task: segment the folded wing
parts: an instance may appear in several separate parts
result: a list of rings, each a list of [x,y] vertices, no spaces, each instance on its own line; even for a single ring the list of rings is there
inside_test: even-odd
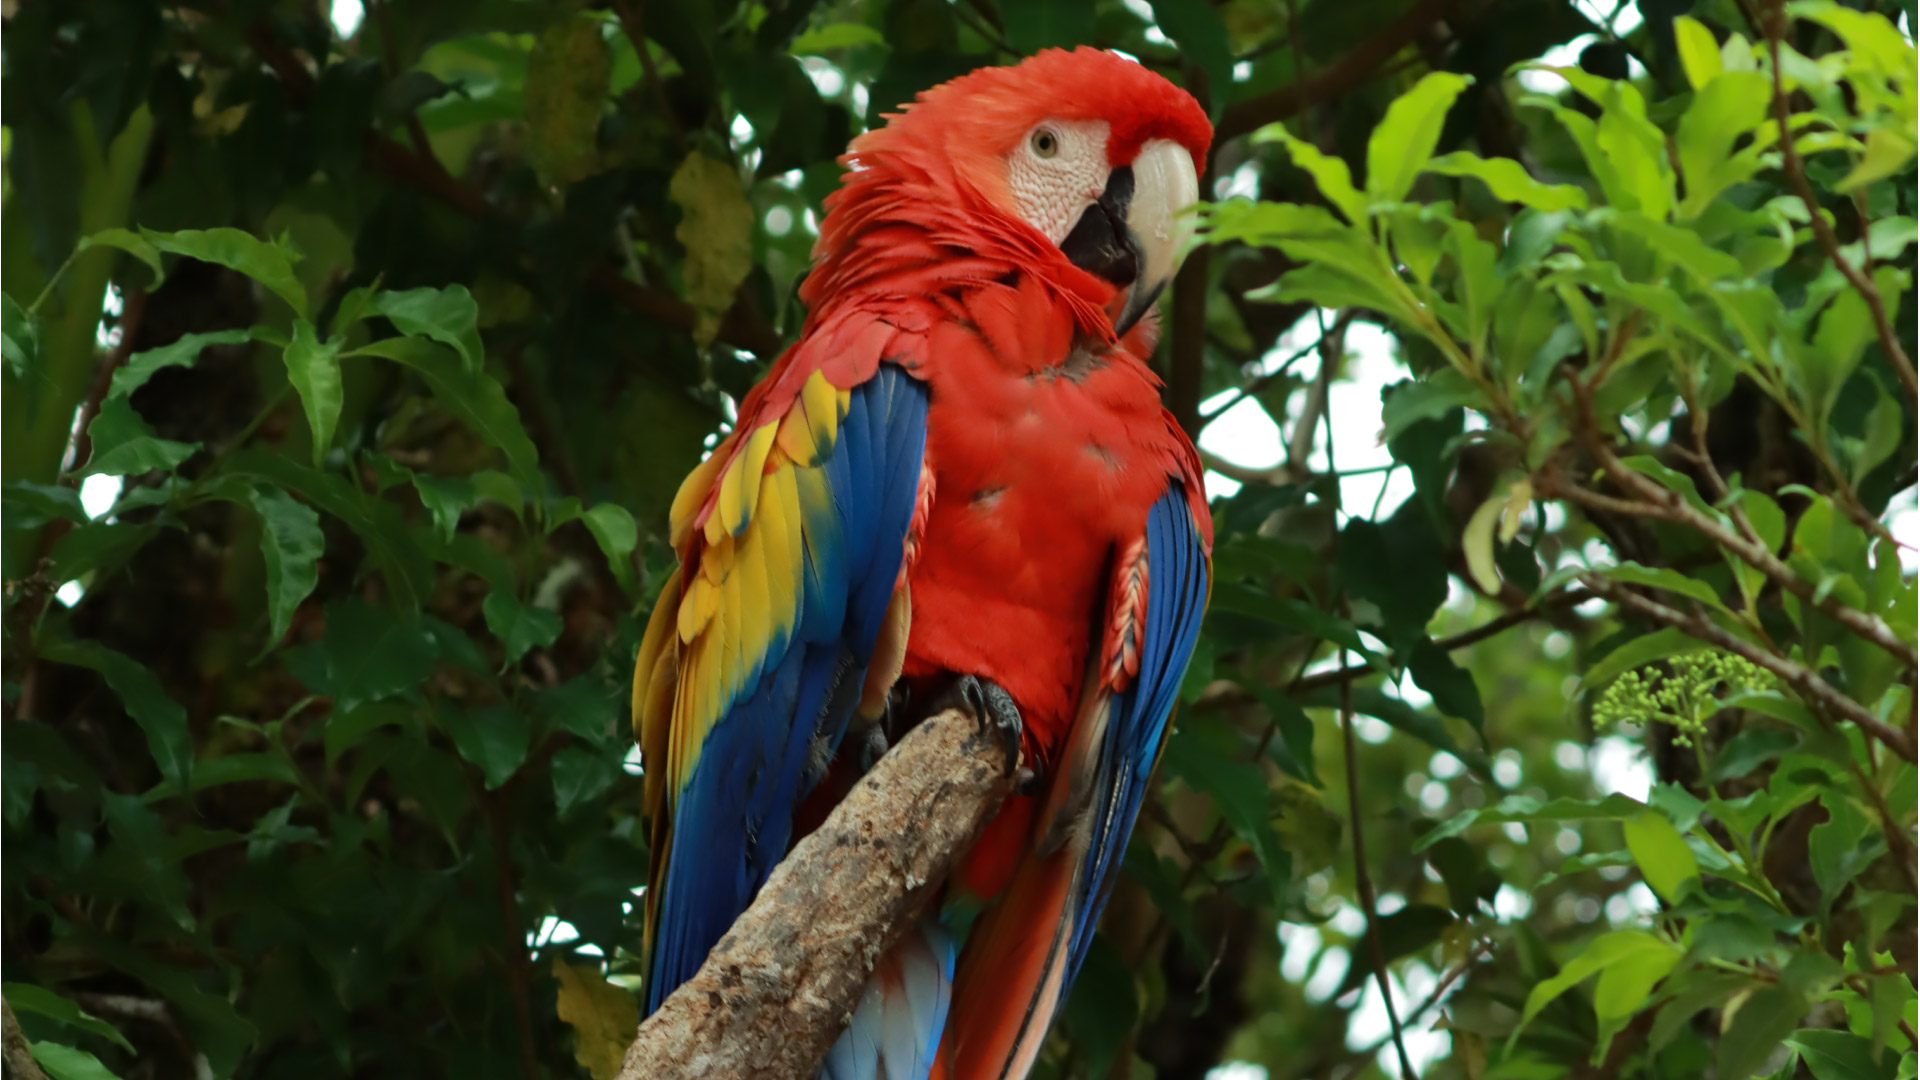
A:
[[[686,480],[672,510],[673,541],[682,559],[650,618],[635,668],[634,717],[643,752],[652,862],[646,905],[649,950],[648,1013],[696,970],[790,847],[796,804],[820,778],[864,696],[872,708],[898,670],[908,620],[902,570],[921,479],[927,408],[926,388],[900,367],[880,362],[895,333],[884,323],[824,328],[796,350],[742,406],[737,431]]]

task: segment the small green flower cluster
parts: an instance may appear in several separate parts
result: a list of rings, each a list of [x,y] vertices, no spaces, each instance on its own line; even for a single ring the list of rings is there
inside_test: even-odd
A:
[[[1595,705],[1594,722],[1600,729],[1621,723],[1640,723],[1652,720],[1664,721],[1677,729],[1676,743],[1690,746],[1727,697],[1742,692],[1774,688],[1775,676],[1740,656],[1704,650],[1667,660],[1665,675],[1652,666],[1627,673],[1616,679]]]

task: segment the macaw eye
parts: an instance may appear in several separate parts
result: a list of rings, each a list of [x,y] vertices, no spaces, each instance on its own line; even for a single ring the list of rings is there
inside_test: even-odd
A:
[[[1034,155],[1040,158],[1047,159],[1055,157],[1059,151],[1059,140],[1054,133],[1046,129],[1039,129],[1034,132],[1031,138],[1031,145]]]

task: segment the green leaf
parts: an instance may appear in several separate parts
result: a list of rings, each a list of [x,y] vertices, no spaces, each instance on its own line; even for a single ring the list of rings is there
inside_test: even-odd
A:
[[[25,310],[10,295],[0,294],[0,359],[4,359],[5,371],[16,379],[27,380],[39,370],[41,353],[41,329],[36,315]]]
[[[1621,210],[1639,210],[1647,224],[1664,222],[1674,207],[1674,179],[1667,159],[1665,135],[1646,118],[1644,100],[1630,82],[1611,82],[1600,100],[1602,113],[1596,129],[1595,142],[1598,149],[1612,159],[1622,198],[1609,198]],[[1569,69],[1558,69],[1565,76]]]
[[[8,531],[36,529],[56,519],[65,519],[78,525],[90,521],[77,489],[63,485],[41,484],[25,480],[11,480],[0,486],[0,521]]]
[[[452,541],[457,531],[462,514],[476,503],[478,493],[472,480],[466,477],[453,476],[447,477],[432,476],[422,473],[411,473],[410,479],[422,503],[432,517],[436,531],[444,541]]]
[[[623,731],[615,729],[619,711],[607,683],[594,675],[583,675],[560,685],[542,690],[534,698],[533,711],[546,727],[565,730],[597,746],[610,745],[609,741],[624,743],[629,742]]]
[[[1623,1005],[1619,999],[1625,991],[1637,987],[1644,978],[1647,989],[1669,970],[1679,957],[1679,949],[1643,930],[1629,929],[1609,932],[1593,939],[1554,976],[1536,984],[1528,994],[1514,1038],[1548,1004],[1562,993],[1595,974],[1617,965],[1629,964],[1631,975],[1610,987],[1607,1003],[1611,1008]],[[1636,1004],[1645,1004],[1647,994],[1643,989]],[[1596,1012],[1604,1018],[1612,1014],[1599,1012],[1599,1000],[1596,996]],[[1648,973],[1658,971],[1650,980],[1645,978]]]
[[[81,251],[100,246],[116,248],[134,256],[147,266],[152,273],[152,280],[147,287],[149,291],[157,289],[165,278],[160,250],[146,238],[128,229],[114,227],[101,230],[81,239],[76,250]]]
[[[193,776],[193,790],[197,792],[232,783],[266,780],[285,785],[297,785],[300,781],[298,773],[286,759],[275,754],[242,752],[224,754],[197,764]],[[171,781],[161,781],[142,795],[142,801],[150,804],[159,800],[179,796],[182,790]]]
[[[1716,1075],[1725,1080],[1745,1080],[1755,1074],[1773,1052],[1797,1027],[1808,1011],[1808,1003],[1801,993],[1786,986],[1774,985],[1757,990],[1742,1004],[1718,1040],[1716,1058]]]
[[[1680,168],[1686,184],[1686,196],[1679,209],[1680,218],[1694,218],[1705,212],[1728,187],[1748,180],[1765,165],[1759,151],[1735,153],[1736,142],[1753,131],[1767,116],[1771,98],[1771,82],[1757,72],[1725,72],[1697,90],[1679,125],[1675,139]]]
[[[168,696],[158,677],[146,666],[95,641],[81,639],[48,644],[41,649],[41,657],[52,662],[87,668],[98,672],[121,700],[129,714],[145,734],[153,757],[163,777],[185,790],[193,769],[193,749],[186,710]]]
[[[389,319],[403,334],[430,337],[456,350],[469,370],[478,370],[484,364],[484,350],[478,327],[479,307],[465,285],[455,284],[442,289],[421,288],[399,292],[383,292],[373,296],[372,309]]]
[[[406,727],[412,714],[411,708],[395,703],[361,704],[350,710],[336,708],[328,718],[323,735],[323,743],[326,759],[330,765],[344,752],[358,745],[371,733],[384,727],[394,726]]]
[[[1429,639],[1423,639],[1414,648],[1408,659],[1408,670],[1417,686],[1432,696],[1435,705],[1443,714],[1466,721],[1478,732],[1484,727],[1484,709],[1480,692],[1471,672],[1455,663],[1450,655]]]
[[[321,644],[326,663],[327,688],[333,696],[336,710],[351,711],[366,703],[404,694],[425,681],[431,673],[435,655],[432,644],[417,624],[391,612],[348,598],[327,605],[326,625]]]
[[[1313,722],[1301,707],[1289,697],[1256,680],[1240,679],[1240,685],[1258,699],[1268,712],[1270,720],[1276,727],[1278,738],[1269,742],[1269,753],[1282,771],[1316,787],[1323,786],[1315,771]]]
[[[51,554],[52,565],[48,578],[62,583],[82,578],[91,573],[106,574],[116,570],[158,532],[156,525],[120,522],[92,521],[71,530],[56,543]]]
[[[1715,609],[1724,610],[1725,606],[1715,591],[1704,582],[1664,567],[1646,567],[1630,561],[1619,565],[1598,570],[1601,575],[1613,580],[1656,588],[1690,597]]]
[[[230,454],[223,474],[236,480],[246,479],[274,484],[304,498],[310,505],[345,522],[362,540],[384,578],[387,589],[403,609],[413,610],[433,591],[434,575],[432,564],[401,520],[399,508],[391,502],[367,495],[337,475],[316,470],[283,454],[243,449]]]
[[[1741,731],[1718,749],[1707,777],[1715,783],[1756,772],[1762,765],[1797,745],[1800,739],[1795,734],[1770,727],[1756,725]],[[1727,707],[1738,707],[1738,703],[1731,697],[1722,703]]]
[[[508,780],[525,760],[530,744],[530,727],[525,717],[509,706],[497,705],[474,709],[442,702],[435,710],[436,718],[449,735],[461,756],[480,769],[489,790],[497,788]]]
[[[529,649],[551,645],[558,637],[563,627],[560,614],[545,608],[524,604],[509,590],[495,588],[483,602],[482,609],[488,627],[503,644],[507,665],[515,664]]]
[[[1704,1009],[1719,1007],[1738,994],[1754,990],[1758,986],[1745,975],[1696,969],[1684,975],[1675,977],[1676,982],[1685,979],[1685,985],[1672,994],[1658,1012],[1648,1038],[1648,1049],[1656,1054],[1671,1042],[1674,1037],[1689,1026],[1693,1018]],[[1675,989],[1671,981],[1668,988]]]
[[[254,490],[251,502],[262,523],[261,545],[265,568],[270,629],[265,649],[270,650],[284,639],[294,612],[318,584],[318,561],[324,553],[325,544],[318,514],[280,488],[264,484]]]
[[[1480,392],[1465,375],[1449,367],[1420,380],[1393,384],[1386,391],[1382,409],[1383,439],[1389,443],[1418,421],[1442,416],[1457,407],[1475,407],[1485,404]]]
[[[1236,756],[1233,750],[1214,738],[1205,737],[1191,721],[1177,729],[1166,745],[1164,766],[1168,775],[1183,780],[1191,790],[1211,796],[1220,814],[1234,832],[1252,848],[1266,872],[1272,896],[1277,904],[1285,895],[1292,877],[1291,857],[1281,848],[1270,824],[1267,786],[1259,765]]]
[[[1393,102],[1369,139],[1367,154],[1367,196],[1372,205],[1402,202],[1420,173],[1428,167],[1448,112],[1459,94],[1474,80],[1469,76],[1445,72],[1431,72]]]
[[[1683,70],[1692,88],[1698,91],[1723,70],[1720,48],[1710,31],[1702,24],[1689,16],[1682,15],[1673,19],[1673,29]]]
[[[1704,643],[1676,629],[1668,628],[1645,634],[1620,645],[1591,667],[1581,680],[1581,689],[1586,690],[1607,684],[1626,672],[1660,660],[1705,648]]]
[[[484,371],[465,369],[451,350],[427,339],[402,337],[373,343],[356,350],[355,355],[372,355],[396,361],[416,371],[425,379],[438,400],[468,424],[490,445],[502,451],[515,478],[524,493],[537,493],[546,489],[539,472],[538,453],[501,385]]]
[[[1843,193],[1883,180],[1904,170],[1916,155],[1916,142],[1910,134],[1887,127],[1879,127],[1867,131],[1863,154],[1849,173],[1834,184],[1834,190]]]
[[[0,985],[0,996],[17,1012],[30,1012],[115,1042],[130,1052],[136,1051],[117,1028],[87,1012],[74,1002],[49,990],[30,984],[13,982]]]
[[[1581,800],[1563,797],[1544,803],[1529,796],[1511,794],[1494,807],[1464,811],[1423,834],[1415,843],[1414,851],[1424,851],[1441,840],[1479,824],[1518,822],[1523,823],[1605,820],[1623,820],[1646,812],[1647,805],[1626,795],[1615,793],[1598,800]]]
[[[1077,978],[1061,1010],[1063,1026],[1088,1064],[1088,1075],[1106,1075],[1115,1055],[1125,1044],[1138,1019],[1140,1010],[1138,978],[1121,953],[1104,934],[1096,934],[1087,951],[1082,978]]]
[[[299,318],[306,319],[309,315],[306,291],[293,269],[293,263],[297,257],[290,248],[266,242],[238,229],[221,227],[207,230],[183,230],[171,233],[161,233],[141,228],[141,236],[160,251],[184,256],[228,267],[252,278],[287,302]]]
[[[597,142],[603,113],[607,110],[611,76],[611,55],[599,21],[583,11],[558,17],[540,34],[527,58],[523,82],[526,125],[529,142],[527,158],[534,167],[542,188],[564,190],[570,185],[600,171],[605,163]]]
[[[1575,186],[1546,184],[1534,179],[1519,162],[1509,158],[1483,158],[1469,151],[1458,151],[1435,157],[1425,165],[1426,171],[1459,177],[1471,177],[1484,182],[1498,200],[1505,202],[1517,202],[1546,213],[1588,208],[1587,193]]]
[[[1852,800],[1837,792],[1829,791],[1821,796],[1821,804],[1827,811],[1828,819],[1811,830],[1808,841],[1808,853],[1811,872],[1820,890],[1823,906],[1830,904],[1838,894],[1871,860],[1861,849],[1861,843],[1873,830],[1870,819]]]
[[[1829,1029],[1801,1029],[1785,1040],[1786,1045],[1798,1052],[1805,1065],[1817,1080],[1894,1080],[1897,1068],[1897,1055],[1881,1054],[1877,1062],[1870,1039],[1847,1032]]]
[[[1850,456],[1849,472],[1856,486],[1863,484],[1870,473],[1897,450],[1903,431],[1903,410],[1899,401],[1889,393],[1881,383],[1872,381],[1875,403],[1866,418],[1861,438]]]
[[[860,22],[838,22],[812,28],[795,37],[788,48],[795,55],[822,55],[829,52],[856,46],[887,46],[885,36],[877,29]]]
[[[717,336],[723,314],[734,304],[735,292],[753,268],[752,236],[756,217],[734,166],[697,149],[688,154],[671,178],[668,197],[683,213],[674,235],[689,253],[682,272],[687,300],[695,308],[694,342],[704,349]]]
[[[253,340],[250,330],[228,330],[206,333],[187,334],[174,343],[141,352],[130,357],[127,363],[112,374],[107,398],[126,398],[146,384],[155,373],[169,367],[194,365],[205,348],[226,345],[237,345]]]
[[[596,540],[616,575],[626,584],[631,575],[631,555],[638,543],[637,526],[631,514],[623,507],[613,503],[601,503],[587,510],[583,517],[584,522]]]
[[[619,777],[619,767],[606,759],[605,755],[585,747],[568,746],[554,754],[550,768],[557,815],[564,820],[575,808],[598,799],[610,789]]]
[[[1293,136],[1281,122],[1275,122],[1257,131],[1252,138],[1253,143],[1278,142],[1284,146],[1295,164],[1313,177],[1320,193],[1354,225],[1362,224],[1366,217],[1367,200],[1353,185],[1350,170],[1344,160],[1323,154],[1312,144]]]
[[[1670,902],[1677,901],[1681,887],[1686,881],[1699,879],[1699,867],[1694,855],[1674,825],[1662,814],[1647,812],[1628,817],[1623,826],[1627,845],[1647,882],[1658,895]]]
[[[125,397],[109,397],[102,401],[99,411],[87,427],[92,449],[88,462],[79,475],[138,475],[155,469],[170,471],[193,455],[199,445],[159,437]]]
[[[303,319],[296,321],[292,340],[282,353],[290,381],[300,396],[313,438],[313,459],[316,465],[322,461],[333,440],[334,432],[344,401],[344,389],[339,363],[339,344],[337,340],[320,341],[312,324]]]
[[[1811,406],[1816,431],[1822,431],[1844,385],[1859,363],[1869,342],[1875,338],[1874,324],[1864,298],[1856,290],[1846,289],[1836,296],[1826,309],[1813,336],[1812,349],[1800,350],[1802,389],[1807,405]]]
[[[32,1058],[52,1080],[118,1080],[93,1054],[80,1049],[49,1042],[33,1042],[29,1047]]]

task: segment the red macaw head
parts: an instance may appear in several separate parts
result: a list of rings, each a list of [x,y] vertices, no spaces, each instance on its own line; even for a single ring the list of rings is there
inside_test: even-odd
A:
[[[1073,264],[1111,283],[1118,292],[1109,307],[1116,335],[1124,335],[1146,312],[1176,271],[1192,218],[1182,213],[1199,198],[1198,175],[1213,134],[1206,114],[1190,95],[1143,65],[1111,52],[1084,47],[1074,50],[1047,49],[1014,66],[980,69],[929,90],[887,124],[855,139],[848,160],[854,169],[910,163],[936,191],[964,198],[1038,231]],[[829,246],[832,221],[821,238]]]

